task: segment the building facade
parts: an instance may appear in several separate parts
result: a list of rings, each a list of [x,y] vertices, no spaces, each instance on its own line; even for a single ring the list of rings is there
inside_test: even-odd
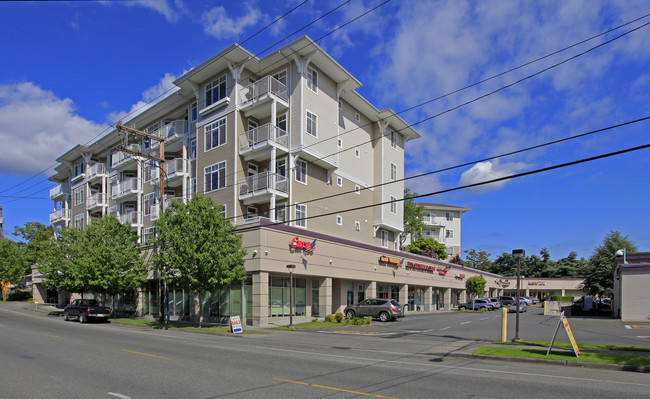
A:
[[[628,254],[624,252],[616,258],[614,265],[614,297],[612,303],[613,316],[624,321],[646,321],[650,320],[650,293],[647,288],[650,283],[650,252],[640,252]]]
[[[422,232],[422,236],[429,238],[433,238],[440,243],[444,244],[447,249],[447,259],[449,260],[457,255],[461,256],[461,219],[462,215],[471,209],[456,206],[431,203],[418,203],[424,206],[423,217],[423,221],[425,226]]]

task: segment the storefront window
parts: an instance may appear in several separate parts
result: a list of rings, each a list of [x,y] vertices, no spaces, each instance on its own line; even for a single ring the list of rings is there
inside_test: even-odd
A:
[[[393,286],[395,285],[391,286],[391,299],[393,299],[399,301],[399,286]],[[402,305],[404,305],[403,303]]]
[[[270,287],[269,306],[269,317],[289,316],[290,312],[290,298],[289,277],[276,277],[272,276],[269,280]],[[306,314],[306,279],[300,278],[293,278],[294,288],[294,315],[302,315]]]
[[[377,297],[380,298],[387,299],[388,297],[388,289],[387,285],[382,284],[378,284],[377,287]]]

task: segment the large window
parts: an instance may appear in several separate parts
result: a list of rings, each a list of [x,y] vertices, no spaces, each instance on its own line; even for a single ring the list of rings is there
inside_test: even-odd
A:
[[[295,225],[298,226],[302,227],[306,227],[307,207],[306,205],[296,203],[295,206]]]
[[[290,281],[289,277],[271,276],[269,279],[269,317],[289,316],[291,312],[291,306],[290,293],[293,291],[293,316],[299,316],[306,315],[306,279],[293,277],[293,290],[290,291]]]
[[[222,162],[209,166],[205,168],[205,188],[204,190],[206,193],[212,191],[220,189],[225,187],[226,173],[226,162],[222,160]]]
[[[205,151],[212,149],[225,144],[226,142],[226,118],[222,118],[210,124],[205,127]]]
[[[452,221],[454,220],[453,213],[449,212],[447,212],[446,215],[446,220],[448,221]]]
[[[307,162],[302,160],[297,160],[296,163],[295,169],[295,173],[296,181],[307,184]]]
[[[82,160],[78,160],[80,161],[75,162],[73,166],[72,174],[72,178],[74,178],[84,174],[85,170],[85,162]]]
[[[73,194],[74,198],[74,205],[76,206],[81,205],[84,201],[84,187],[82,186],[76,189],[75,189]]]
[[[453,230],[446,230],[446,233],[445,238],[453,238]]]
[[[391,201],[390,206],[390,212],[394,214],[398,213],[397,212],[397,201],[396,197],[392,196],[390,198]]]
[[[276,126],[280,129],[286,132],[287,130],[287,114],[285,113],[281,115],[278,115],[276,118]]]
[[[196,138],[195,138],[191,140],[189,146],[189,159],[191,160],[195,160],[197,156],[197,147]]]
[[[224,75],[216,80],[206,85],[205,91],[206,103],[206,107],[207,107],[217,102],[226,97],[226,75]]]
[[[391,131],[390,135],[390,139],[391,147],[396,149],[397,147],[397,136],[395,132],[393,131]]]
[[[311,90],[317,93],[318,91],[318,74],[316,70],[315,70],[308,66],[307,71],[307,87]]]
[[[75,216],[74,221],[74,227],[78,230],[82,230],[84,226],[84,214],[79,214]]]
[[[198,117],[198,115],[197,102],[193,102],[191,105],[190,110],[190,121],[193,122],[197,121]]]
[[[307,129],[307,133],[315,137],[317,137],[317,115],[310,112],[311,111],[306,111]]]
[[[382,230],[381,233],[381,246],[387,248],[388,246],[388,239],[389,239],[388,235],[388,231]]]
[[[391,166],[390,176],[393,181],[397,180],[397,167],[396,165],[391,163],[390,168]]]

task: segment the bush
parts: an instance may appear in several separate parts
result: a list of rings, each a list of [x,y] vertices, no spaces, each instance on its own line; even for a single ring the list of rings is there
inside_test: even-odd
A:
[[[340,323],[343,319],[344,317],[342,313],[336,313],[335,316],[335,320]]]
[[[552,295],[550,299],[552,301],[571,302],[575,299],[574,298],[573,296],[568,296]]]
[[[32,292],[30,291],[17,291],[9,294],[7,300],[10,301],[24,301],[28,300],[32,298]]]
[[[329,314],[325,316],[325,321],[328,322],[335,322],[336,320],[335,315],[333,314]]]

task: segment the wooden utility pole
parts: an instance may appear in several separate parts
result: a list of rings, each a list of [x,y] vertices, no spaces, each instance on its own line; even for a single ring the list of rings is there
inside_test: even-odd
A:
[[[117,150],[158,162],[159,164],[159,218],[162,214],[164,209],[164,165],[165,161],[164,154],[164,146],[165,138],[154,135],[122,125],[120,121],[115,125],[118,130],[144,137],[159,142],[159,156],[157,157],[128,149],[124,147],[117,147]],[[162,292],[161,321],[168,325],[169,320],[168,303],[168,289],[166,280],[163,280],[161,275]]]

